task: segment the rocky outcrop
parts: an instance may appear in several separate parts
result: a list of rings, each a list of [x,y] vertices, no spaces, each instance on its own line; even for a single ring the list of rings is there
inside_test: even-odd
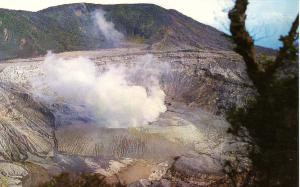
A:
[[[13,85],[8,85],[4,83],[0,83],[0,114],[1,112],[0,121],[0,154],[7,160],[19,161],[28,159],[32,155],[44,157],[52,155],[54,150],[54,137],[53,130],[54,118],[50,111],[39,103],[34,101],[31,96],[26,93],[22,92],[22,88],[19,89]]]
[[[0,185],[3,186],[8,186],[21,187],[22,185],[22,179],[28,175],[28,171],[21,166],[20,165],[5,161],[0,161]]]
[[[4,28],[3,33],[4,42],[5,40],[6,42],[9,38],[9,32],[7,28]]]
[[[215,159],[208,155],[202,155],[192,156],[181,156],[175,160],[172,166],[169,170],[165,177],[171,181],[176,182],[183,181],[183,182],[200,186],[211,186],[221,184],[225,186],[228,181],[226,174],[224,172],[223,167],[219,161]]]

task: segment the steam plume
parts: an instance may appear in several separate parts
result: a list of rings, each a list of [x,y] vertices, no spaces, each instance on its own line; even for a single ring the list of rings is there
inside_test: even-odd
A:
[[[55,54],[48,53],[41,67],[43,73],[43,77],[38,84],[34,80],[32,83],[36,92],[40,92],[37,85],[46,85],[50,91],[62,98],[64,102],[79,105],[84,105],[88,110],[93,112],[98,124],[109,127],[128,127],[145,125],[156,120],[160,114],[166,111],[166,107],[164,104],[165,95],[154,76],[151,77],[151,81],[142,81],[144,85],[138,85],[132,80],[137,76],[134,72],[140,72],[138,66],[129,68],[122,66],[109,66],[103,71],[99,73],[94,63],[88,59],[83,57],[68,59],[58,58]]]
[[[107,21],[105,17],[105,13],[103,10],[99,9],[94,12],[92,17],[94,21],[95,24],[102,33],[108,42],[116,46],[120,44],[124,38],[124,36],[122,33],[115,29],[114,23]]]

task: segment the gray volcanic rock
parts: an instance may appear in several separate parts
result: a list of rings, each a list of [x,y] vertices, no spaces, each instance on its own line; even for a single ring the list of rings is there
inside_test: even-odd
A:
[[[53,130],[54,118],[47,108],[36,102],[26,92],[22,92],[22,88],[14,87],[14,85],[8,85],[4,83],[0,83],[0,114],[1,112],[0,121],[0,153],[5,159],[17,161],[26,160],[30,155],[34,155],[44,157],[49,156],[53,154],[54,146],[54,137]]]
[[[225,185],[226,181],[228,180],[226,175],[223,170],[223,167],[219,161],[215,159],[208,155],[202,155],[186,156],[181,156],[177,158],[170,169],[167,173],[165,177],[174,183],[178,183],[182,182],[187,183],[187,186],[197,185],[198,186],[211,186],[221,184]]]
[[[208,174],[223,175],[222,167],[220,163],[209,156],[207,155],[200,155],[196,157],[192,157],[182,156],[180,157],[174,162],[172,170],[176,172],[178,172],[185,176],[191,177],[196,176],[200,174]]]
[[[95,57],[96,63],[103,64],[110,64],[111,62],[128,64],[132,61],[140,62],[138,56],[149,53],[153,55],[154,60],[159,64],[167,63],[169,66],[168,70],[161,69],[161,84],[163,87],[169,100],[183,102],[189,105],[195,105],[217,114],[222,114],[229,109],[235,107],[242,107],[248,99],[251,99],[256,93],[251,82],[248,77],[246,71],[242,58],[234,52],[224,51],[202,50],[179,50],[177,51],[168,51],[164,52],[152,51],[138,52],[135,54],[117,55],[113,55],[101,57]]]
[[[21,166],[20,165],[4,161],[0,161],[0,184],[4,186],[12,186],[16,187],[18,186],[22,186],[22,179],[26,176],[28,175],[28,171]]]
[[[174,184],[184,186],[202,185],[206,186],[228,182],[228,178],[223,171],[225,162],[230,161],[242,163],[240,169],[246,169],[251,166],[247,153],[248,144],[226,132],[231,125],[225,120],[225,112],[234,107],[241,107],[256,94],[251,82],[247,76],[244,64],[240,56],[228,51],[198,50],[185,50],[165,51],[147,50],[143,48],[119,48],[94,51],[82,51],[62,53],[57,55],[64,58],[87,56],[96,64],[99,72],[112,64],[122,64],[130,68],[150,59],[151,66],[145,66],[134,81],[138,83],[146,79],[150,72],[157,71],[160,85],[166,94],[167,111],[159,116],[157,120],[150,124],[142,127],[114,129],[100,126],[88,116],[84,108],[53,98],[51,100],[43,99],[36,95],[30,84],[32,77],[40,78],[44,75],[40,68],[43,58],[23,59],[16,59],[3,62],[0,66],[0,110],[1,114],[0,153],[5,160],[24,161],[32,162],[50,173],[54,171],[80,171],[100,173],[110,178],[118,178],[128,184],[141,185],[133,182],[144,179],[154,186]],[[38,178],[37,169],[27,171],[32,178]],[[176,161],[173,157],[179,157]]]

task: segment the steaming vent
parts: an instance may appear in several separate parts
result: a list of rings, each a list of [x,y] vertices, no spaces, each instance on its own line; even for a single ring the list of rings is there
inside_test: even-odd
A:
[[[62,112],[72,114],[72,109],[76,114],[84,113],[86,117],[82,117],[83,120],[94,121],[98,126],[113,127],[134,127],[146,125],[156,120],[160,114],[166,112],[165,99],[165,94],[159,83],[159,76],[158,67],[153,68],[151,56],[144,56],[141,63],[137,63],[131,66],[117,65],[107,65],[99,70],[95,64],[87,58],[82,57],[71,59],[66,59],[60,58],[49,52],[41,66],[41,70],[43,74],[42,78],[36,78],[31,80],[35,95],[46,102],[61,103],[57,108]],[[63,115],[62,119],[68,121]],[[149,68],[147,72],[143,70]]]
[[[166,91],[173,99],[179,95],[192,99],[187,93],[191,93],[186,87],[191,87],[189,77],[184,77],[171,71],[170,65],[166,63],[157,63],[155,59],[150,55],[146,55],[126,65],[119,64],[113,65],[98,66],[88,58],[82,57],[67,59],[60,58],[49,52],[41,66],[43,77],[32,79],[33,93],[42,100],[48,103],[56,103],[56,125],[59,126],[78,121],[86,123],[93,123],[100,126],[111,127],[136,127],[146,125],[157,120],[160,114],[167,110],[165,103]],[[124,37],[122,33],[115,29],[114,24],[105,19],[105,12],[102,10],[97,10],[91,13],[94,25],[104,36],[108,42],[117,47],[123,41]],[[183,85],[178,88],[178,83]]]

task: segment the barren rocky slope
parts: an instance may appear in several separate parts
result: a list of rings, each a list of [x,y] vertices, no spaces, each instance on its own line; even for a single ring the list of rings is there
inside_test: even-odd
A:
[[[225,112],[234,106],[242,107],[248,99],[256,94],[245,70],[245,66],[240,56],[228,51],[196,50],[155,51],[142,48],[117,48],[94,51],[83,51],[62,53],[57,55],[66,58],[76,57],[80,55],[89,57],[100,69],[109,64],[124,64],[128,66],[139,62],[140,57],[151,54],[156,63],[169,65],[167,71],[159,72],[160,84],[166,94],[167,111],[151,124],[141,127],[123,129],[102,127],[87,119],[84,112],[80,109],[57,100],[50,103],[40,99],[33,94],[29,80],[34,76],[43,76],[39,67],[45,58],[17,59],[4,61],[0,64],[1,124],[0,138],[1,170],[1,179],[12,185],[33,186],[55,174],[64,171],[85,171],[101,173],[106,176],[108,180],[118,180],[132,186],[138,186],[142,184],[153,185],[168,185],[174,183],[181,185],[202,185],[206,186],[221,185],[229,185],[230,181],[226,173],[226,168],[225,164],[229,161],[232,165],[238,165],[241,173],[246,172],[251,164],[247,157],[248,139],[242,140],[226,132],[230,126],[224,117]]]

